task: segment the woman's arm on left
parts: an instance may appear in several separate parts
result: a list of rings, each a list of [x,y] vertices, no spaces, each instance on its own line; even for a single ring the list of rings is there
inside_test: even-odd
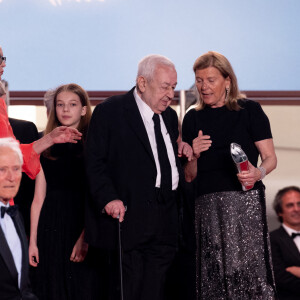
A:
[[[249,161],[249,171],[245,171],[237,174],[239,181],[244,185],[254,185],[256,181],[262,180],[264,176],[268,174],[276,168],[277,164],[277,159],[274,148],[273,139],[267,139],[255,142],[255,145],[259,151],[262,163],[257,169]]]
[[[78,140],[80,140],[82,135],[77,129],[65,126],[61,126],[56,128],[49,133],[33,143],[33,147],[34,151],[38,154],[40,154],[48,148],[57,143],[77,143]]]

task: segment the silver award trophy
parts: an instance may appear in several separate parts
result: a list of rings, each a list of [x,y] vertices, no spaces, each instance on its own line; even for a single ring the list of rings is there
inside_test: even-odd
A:
[[[248,159],[247,155],[245,153],[242,149],[241,146],[235,143],[231,143],[230,148],[231,155],[233,160],[236,165],[237,169],[239,173],[243,171],[247,171],[249,170]],[[252,187],[253,189],[253,185],[248,185],[246,186],[242,185],[243,192],[251,189]]]

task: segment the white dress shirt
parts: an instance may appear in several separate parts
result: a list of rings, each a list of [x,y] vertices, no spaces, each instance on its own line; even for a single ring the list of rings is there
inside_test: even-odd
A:
[[[156,142],[153,117],[154,113],[150,107],[141,99],[137,92],[136,87],[133,93],[140,113],[148,135],[149,140],[155,161],[157,172],[156,183],[155,187],[160,187],[161,178],[161,174]],[[163,120],[162,116],[159,114],[160,121],[162,134],[167,149],[168,157],[170,162],[172,174],[172,190],[176,190],[178,186],[179,179],[179,175],[177,167],[175,158],[174,151],[170,137]]]
[[[13,257],[14,261],[18,274],[18,284],[20,288],[21,275],[22,261],[22,252],[21,243],[19,237],[12,219],[6,212],[4,216],[2,219],[0,215],[0,224],[5,237]],[[8,202],[6,206],[4,203],[0,202],[0,208],[1,210],[1,206],[9,207],[9,203]]]
[[[285,229],[289,236],[292,236],[292,233],[299,233],[299,231],[297,231],[289,227],[285,224],[282,223],[283,228]],[[293,240],[295,243],[300,253],[300,236],[296,236]]]

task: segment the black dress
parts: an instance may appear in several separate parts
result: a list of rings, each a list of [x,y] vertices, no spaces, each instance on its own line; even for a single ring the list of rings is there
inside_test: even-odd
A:
[[[213,145],[206,151],[202,152],[197,162],[198,170],[195,182],[196,186],[195,215],[195,228],[197,249],[196,254],[196,287],[197,299],[255,299],[267,300],[274,299],[275,295],[274,281],[271,263],[269,239],[266,219],[264,186],[261,181],[257,182],[252,190],[244,192],[236,175],[237,171],[230,154],[230,144],[234,142],[239,144],[246,153],[251,163],[256,167],[259,153],[255,145],[256,141],[272,138],[269,121],[258,103],[250,100],[239,100],[240,111],[229,111],[226,106],[218,108],[211,108],[207,106],[200,111],[192,110],[186,114],[183,124],[183,140],[191,144],[198,135],[199,130],[202,130],[204,135],[209,135]]]
[[[51,159],[41,156],[41,164],[43,168],[47,185],[46,196],[41,211],[38,225],[37,244],[39,251],[39,263],[36,269],[35,280],[35,291],[40,299],[49,299],[53,300],[68,299],[90,299],[88,286],[89,274],[86,262],[76,263],[70,261],[72,250],[84,227],[84,207],[86,188],[85,172],[83,158],[83,154],[82,143],[76,144],[62,144],[54,145],[51,149],[51,154],[57,159]]]

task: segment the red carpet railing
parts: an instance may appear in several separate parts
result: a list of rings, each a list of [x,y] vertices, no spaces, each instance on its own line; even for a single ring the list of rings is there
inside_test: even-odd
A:
[[[243,91],[247,96],[249,98],[259,102],[262,105],[300,105],[300,91]],[[43,106],[43,98],[45,91],[10,91],[10,105],[30,105]],[[186,109],[192,104],[195,99],[194,94],[192,90],[183,90],[175,92],[175,96],[171,104],[171,105],[175,106],[179,106],[179,120],[182,121],[185,114]],[[101,102],[105,100],[105,99],[114,95],[124,94],[127,91],[88,91],[92,105],[96,105]]]
[[[256,101],[263,105],[300,105],[300,90],[298,91],[243,91],[247,96],[247,97]],[[43,96],[46,91],[10,91],[10,105],[43,105]],[[88,93],[91,99],[92,105],[96,105],[111,96],[125,93],[127,91],[89,91]],[[174,100],[172,101],[172,105],[179,105],[180,92],[176,90]]]

